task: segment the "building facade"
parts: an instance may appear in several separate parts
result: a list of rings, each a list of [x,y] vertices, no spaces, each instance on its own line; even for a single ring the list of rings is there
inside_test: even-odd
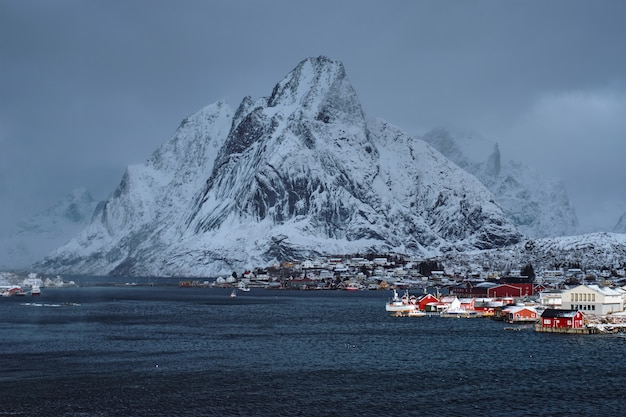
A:
[[[598,315],[604,315],[615,312],[620,312],[624,311],[624,300],[621,292],[608,287],[603,287],[596,285],[580,285],[573,288],[563,291],[561,295],[562,299],[562,308],[570,310],[582,310],[585,314]]]
[[[574,310],[568,310],[552,309],[548,308],[542,313],[541,317],[540,326],[544,328],[567,329],[580,329],[584,327],[584,317],[582,312]]]

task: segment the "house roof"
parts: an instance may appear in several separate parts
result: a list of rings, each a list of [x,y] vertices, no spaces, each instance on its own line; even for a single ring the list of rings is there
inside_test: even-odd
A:
[[[571,318],[575,317],[578,312],[577,310],[552,309],[548,308],[542,313],[541,317],[544,318]]]
[[[579,285],[575,287],[569,289],[569,291],[572,291],[577,290],[580,288],[586,288],[594,292],[602,294],[606,296],[617,296],[622,295],[622,293],[613,289],[609,287],[596,285],[597,284],[593,284],[591,285]]]
[[[523,310],[527,310],[533,312],[537,312],[535,308],[527,306],[509,306],[507,307],[502,309],[503,312],[509,312],[513,314]]]
[[[601,293],[605,295],[620,295],[623,294],[609,287],[600,286],[596,285],[588,285],[589,288],[593,290]]]
[[[438,301],[437,297],[431,294],[426,294],[419,297],[418,298],[418,299],[420,302],[426,299],[433,299]]]

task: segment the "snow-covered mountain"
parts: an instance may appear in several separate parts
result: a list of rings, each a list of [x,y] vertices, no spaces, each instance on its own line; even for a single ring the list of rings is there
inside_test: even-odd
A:
[[[74,237],[89,224],[98,202],[94,200],[86,189],[82,188],[74,190],[50,208],[20,221],[9,236],[0,239],[0,270],[15,270],[25,268],[44,257],[50,252]]]
[[[183,122],[173,137],[154,153],[145,164],[129,167],[117,189],[82,233],[36,266],[43,271],[60,273],[209,276],[294,258],[316,255],[391,251],[420,255],[431,255],[449,251],[492,248],[517,243],[521,236],[496,203],[492,194],[473,176],[458,167],[425,142],[411,137],[381,120],[367,121],[342,64],[324,57],[306,59],[275,86],[270,96],[256,100],[246,97],[235,112],[222,102],[206,107]]]
[[[491,153],[482,161],[467,157],[455,139],[446,129],[435,129],[424,135],[423,139],[433,146],[458,165],[475,176],[493,193],[504,212],[523,234],[531,238],[551,237],[571,235],[575,234],[578,227],[578,222],[575,211],[569,200],[564,183],[560,179],[546,178],[530,166],[515,161],[502,162],[498,145],[494,144]]]

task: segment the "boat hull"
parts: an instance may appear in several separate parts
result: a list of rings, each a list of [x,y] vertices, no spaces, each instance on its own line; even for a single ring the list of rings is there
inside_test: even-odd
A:
[[[408,313],[408,312],[416,310],[416,306],[412,305],[400,304],[402,305],[391,304],[387,304],[385,308],[387,312],[404,312]]]

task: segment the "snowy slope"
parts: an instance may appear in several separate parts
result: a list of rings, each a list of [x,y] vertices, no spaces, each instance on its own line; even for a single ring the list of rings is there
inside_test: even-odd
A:
[[[497,144],[492,145],[492,153],[483,155],[481,159],[476,159],[476,151],[472,157],[468,157],[458,142],[466,141],[476,145],[476,138],[464,138],[456,139],[444,129],[436,129],[427,133],[423,139],[432,145],[458,165],[476,177],[495,195],[497,202],[509,218],[525,236],[532,238],[564,236],[576,233],[578,222],[574,208],[569,200],[564,183],[560,179],[546,178],[530,166],[515,161],[503,162]],[[485,149],[484,141],[474,148]]]
[[[199,190],[213,168],[213,162],[230,127],[233,110],[221,101],[203,109],[183,121],[172,138],[154,152],[145,164],[128,167],[118,188],[94,216],[94,220],[80,235],[58,250],[44,264],[45,270],[77,272],[104,275],[116,267],[122,267],[127,263],[135,264],[134,259],[142,258],[143,262],[152,263],[180,234],[180,223]],[[137,270],[136,275],[160,275],[159,271],[149,272],[150,265],[143,270]]]
[[[116,191],[84,232],[37,266],[42,270],[65,273],[209,276],[294,258],[323,254],[396,251],[410,254],[431,255],[454,250],[483,249],[516,243],[521,236],[495,203],[493,195],[477,180],[427,144],[378,119],[368,122],[341,63],[324,57],[306,59],[275,86],[270,96],[258,99],[245,98],[235,113],[223,103],[212,104],[184,122],[171,140],[158,149],[144,165],[129,167]]]
[[[0,239],[0,270],[14,270],[26,268],[36,261],[41,259],[50,252],[70,240],[89,224],[97,204],[98,204],[85,189],[81,188],[71,192],[53,206],[43,211],[21,221],[17,224],[14,231],[7,237]]]
[[[601,232],[581,235],[525,240],[510,247],[484,251],[471,251],[443,256],[443,262],[447,264],[474,270],[479,270],[484,267],[494,271],[505,271],[513,269],[518,269],[530,263],[535,271],[552,270],[558,268],[579,267],[585,270],[609,268],[624,268],[626,264],[626,234],[610,233]]]

